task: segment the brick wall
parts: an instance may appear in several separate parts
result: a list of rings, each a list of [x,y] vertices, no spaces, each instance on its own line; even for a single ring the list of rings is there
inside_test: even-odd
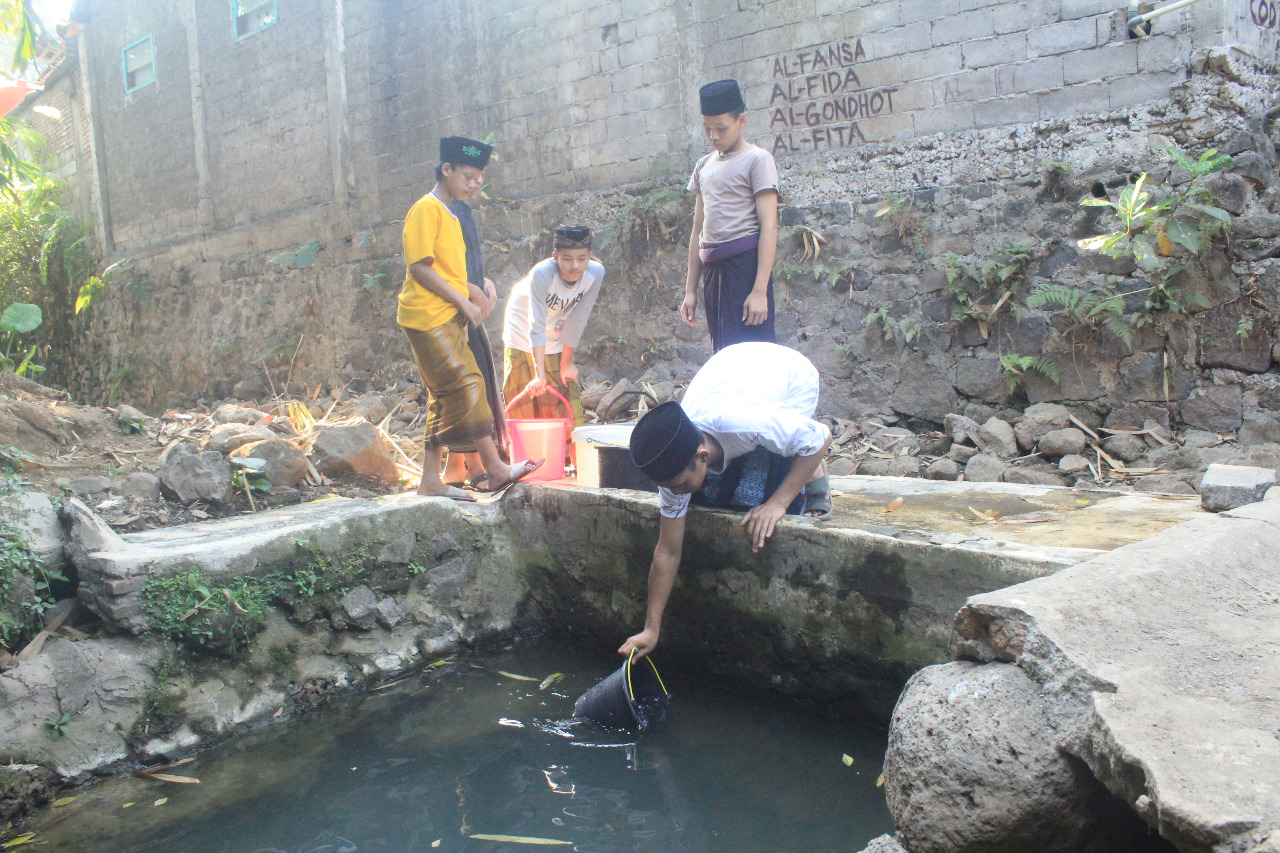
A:
[[[1275,0],[1227,0],[1227,26],[1229,39],[1259,58],[1275,63],[1280,62],[1280,3]]]

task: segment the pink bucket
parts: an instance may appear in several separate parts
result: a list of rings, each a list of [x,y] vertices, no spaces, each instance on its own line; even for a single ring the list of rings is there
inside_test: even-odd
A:
[[[565,473],[564,465],[568,436],[574,425],[573,410],[567,400],[553,388],[548,387],[548,391],[561,401],[569,415],[565,418],[541,418],[519,419],[509,417],[510,410],[517,402],[530,395],[527,390],[520,393],[507,404],[507,424],[511,441],[511,458],[513,462],[525,459],[545,459],[544,464],[523,479],[530,480],[551,481],[563,478]]]

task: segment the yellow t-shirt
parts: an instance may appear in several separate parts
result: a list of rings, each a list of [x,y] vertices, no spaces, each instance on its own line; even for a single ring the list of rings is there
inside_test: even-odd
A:
[[[466,274],[465,244],[459,221],[434,194],[428,193],[414,204],[406,217],[403,232],[403,246],[406,268],[406,275],[398,301],[397,321],[401,326],[426,331],[442,325],[457,316],[457,309],[450,303],[421,286],[411,275],[408,268],[415,263],[427,260],[439,275],[465,298],[469,293]]]

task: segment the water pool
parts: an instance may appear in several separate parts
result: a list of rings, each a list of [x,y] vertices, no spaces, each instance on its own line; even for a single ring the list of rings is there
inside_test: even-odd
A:
[[[884,730],[815,717],[793,707],[688,680],[656,659],[673,697],[671,720],[660,730],[633,737],[568,722],[575,698],[610,672],[617,662],[544,642],[481,658],[461,658],[302,718],[243,735],[171,773],[200,779],[198,786],[122,776],[80,791],[70,804],[43,811],[24,829],[59,853],[143,853],[418,853],[422,851],[518,851],[558,849],[597,853],[609,851],[769,851],[854,851],[892,827],[878,782],[885,745]],[[477,834],[568,841],[556,846],[476,839]],[[565,677],[540,690],[543,679],[558,671]]]

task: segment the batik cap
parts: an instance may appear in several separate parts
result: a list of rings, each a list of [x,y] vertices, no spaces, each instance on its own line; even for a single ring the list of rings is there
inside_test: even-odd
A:
[[[477,140],[456,136],[442,138],[439,145],[440,157],[440,162],[458,165],[466,165],[481,169],[486,168],[493,150],[491,146]]]
[[[663,483],[676,477],[693,459],[702,441],[702,435],[677,402],[668,401],[651,410],[641,418],[630,435],[630,455],[633,462],[654,482]]]
[[[746,105],[737,81],[732,78],[705,84],[700,90],[701,115],[706,116],[713,116],[745,110]]]
[[[590,229],[585,226],[561,226],[554,229],[554,249],[570,249],[585,248],[590,249],[592,236]]]

